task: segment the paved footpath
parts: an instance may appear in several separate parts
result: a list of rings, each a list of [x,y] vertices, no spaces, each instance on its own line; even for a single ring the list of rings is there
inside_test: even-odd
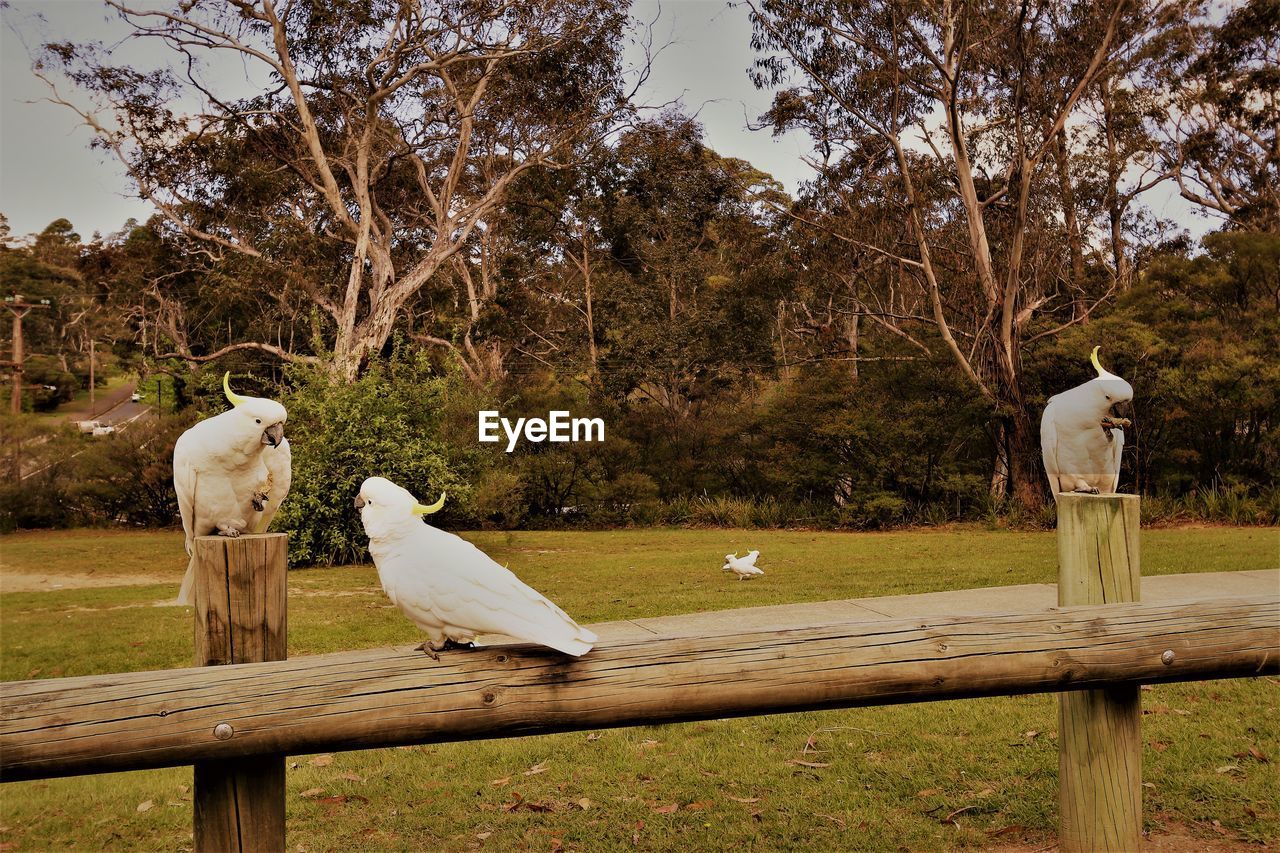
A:
[[[743,629],[790,628],[853,619],[872,621],[901,618],[1047,610],[1057,606],[1057,585],[1043,583],[824,602],[779,605],[602,623],[590,626],[603,640],[629,640],[656,636],[673,637]],[[1185,601],[1192,602],[1223,598],[1280,595],[1280,569],[1230,572],[1194,573],[1144,577],[1141,581],[1141,600],[1148,603]],[[485,642],[498,642],[497,637],[485,637]],[[766,583],[767,578],[746,582]]]

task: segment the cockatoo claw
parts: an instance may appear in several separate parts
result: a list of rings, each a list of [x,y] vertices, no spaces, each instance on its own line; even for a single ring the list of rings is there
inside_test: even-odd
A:
[[[440,658],[438,653],[429,641],[425,641],[414,648],[414,650],[422,651],[423,652],[434,660],[438,662]]]
[[[1083,486],[1073,490],[1077,493],[1096,495],[1100,493],[1096,487],[1087,486]]]
[[[270,495],[264,492],[255,492],[251,500],[253,507],[257,512],[264,512]]]
[[[228,527],[218,531],[220,535],[231,538],[237,538],[241,535],[241,531],[234,527]]]

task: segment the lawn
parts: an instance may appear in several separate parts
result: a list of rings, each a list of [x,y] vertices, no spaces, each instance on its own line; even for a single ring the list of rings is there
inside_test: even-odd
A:
[[[505,740],[293,757],[288,774],[289,850],[552,849],[934,849],[994,845],[1032,849],[1053,842],[1057,805],[1056,699],[1045,695],[762,717]],[[467,534],[470,539],[585,622],[780,603],[1054,581],[1054,534],[957,530],[875,534],[740,531],[636,530],[596,533],[535,532]],[[0,540],[0,672],[6,680],[184,666],[193,656],[190,610],[152,606],[174,595],[185,564],[179,533],[72,532],[10,535]],[[1273,842],[1280,834],[1280,775],[1270,761],[1280,758],[1280,679],[1263,678],[1156,687],[1144,693],[1144,816],[1148,830],[1172,830],[1191,844]],[[63,847],[162,849],[190,847],[190,768],[171,769],[0,786],[0,850]],[[293,571],[290,577],[290,656],[420,641],[417,633],[386,600],[369,565]],[[1280,550],[1280,533],[1272,529],[1201,528],[1143,531],[1143,574],[1275,568]],[[760,547],[766,577],[743,584],[718,571],[723,553]],[[62,588],[22,592],[40,575],[54,577]]]

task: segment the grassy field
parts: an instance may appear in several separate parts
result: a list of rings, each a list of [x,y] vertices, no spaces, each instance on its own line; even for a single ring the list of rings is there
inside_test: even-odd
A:
[[[1052,843],[1056,817],[1056,699],[1050,695],[791,715],[290,758],[288,780],[289,850],[649,849],[654,850],[771,849],[908,850],[995,846],[1031,850]],[[468,534],[469,538],[585,622],[780,603],[1054,581],[1054,534],[960,530],[878,534],[736,531],[639,530],[598,533],[529,532]],[[190,610],[152,606],[174,595],[185,564],[179,534],[72,531],[0,538],[0,674],[7,680],[185,666],[193,654]],[[1144,815],[1148,830],[1174,832],[1190,849],[1274,842],[1280,832],[1280,679],[1259,679],[1157,686],[1144,693]],[[173,769],[0,786],[0,850],[62,848],[180,849],[191,845],[190,769]],[[421,640],[383,596],[371,566],[294,571],[290,577],[290,656]],[[1143,532],[1143,574],[1275,568],[1280,552],[1280,532],[1271,529],[1202,528]],[[765,578],[743,584],[718,571],[721,554],[761,547]]]

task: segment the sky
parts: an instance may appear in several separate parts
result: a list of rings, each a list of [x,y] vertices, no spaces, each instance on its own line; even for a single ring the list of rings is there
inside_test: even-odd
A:
[[[0,29],[0,208],[15,236],[38,232],[59,216],[69,219],[81,236],[118,231],[128,218],[146,219],[153,211],[149,203],[137,198],[118,164],[102,152],[89,149],[90,133],[68,109],[44,101],[49,90],[30,73],[30,49],[47,40],[115,42],[128,30],[97,0],[11,0]],[[778,179],[793,195],[812,173],[801,159],[807,150],[805,137],[797,132],[777,139],[769,131],[750,131],[747,125],[767,109],[772,95],[756,90],[745,73],[754,58],[749,44],[751,28],[744,5],[729,6],[724,0],[635,0],[632,11],[637,18],[653,24],[653,44],[660,47],[642,100],[651,104],[678,100],[703,123],[707,143],[722,155],[744,159]],[[1159,215],[1171,217],[1198,235],[1212,225],[1191,213],[1187,205],[1167,189],[1148,199]]]

